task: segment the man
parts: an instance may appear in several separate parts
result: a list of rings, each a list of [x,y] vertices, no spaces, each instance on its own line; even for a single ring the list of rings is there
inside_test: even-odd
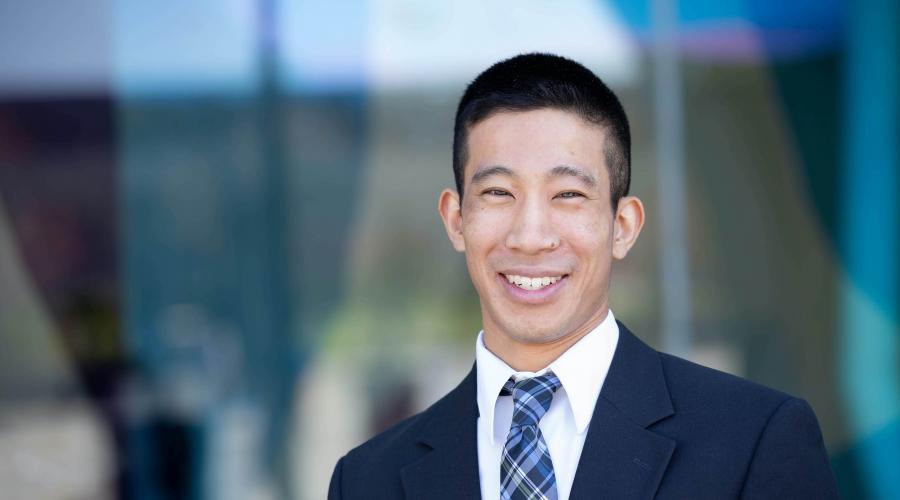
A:
[[[836,488],[815,416],[806,401],[652,350],[615,319],[608,305],[612,260],[624,258],[639,236],[645,218],[641,200],[628,194],[630,179],[630,137],[626,116],[617,98],[593,73],[575,62],[556,56],[531,53],[500,62],[477,77],[463,95],[456,115],[453,164],[457,190],[443,190],[438,209],[454,249],[465,253],[469,273],[480,300],[484,328],[476,342],[476,366],[456,389],[423,412],[404,421],[346,454],[337,464],[330,486],[330,499],[440,499],[751,498],[837,498]]]

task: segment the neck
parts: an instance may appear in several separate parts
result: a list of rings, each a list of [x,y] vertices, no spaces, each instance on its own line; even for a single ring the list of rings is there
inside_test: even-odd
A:
[[[494,328],[485,327],[483,340],[486,348],[516,371],[536,372],[547,367],[581,339],[595,328],[607,317],[608,307],[604,306],[598,313],[580,327],[561,336],[547,340],[524,341],[514,337],[510,334],[499,332]]]

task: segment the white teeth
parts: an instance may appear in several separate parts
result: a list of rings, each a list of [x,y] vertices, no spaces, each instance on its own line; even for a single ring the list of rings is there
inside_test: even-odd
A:
[[[514,275],[505,275],[506,279],[512,284],[514,284],[520,288],[527,290],[537,290],[550,285],[556,282],[562,278],[561,276],[545,277],[529,277]]]

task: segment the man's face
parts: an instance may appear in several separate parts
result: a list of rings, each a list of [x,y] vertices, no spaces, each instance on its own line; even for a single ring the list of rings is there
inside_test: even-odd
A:
[[[480,300],[486,337],[491,335],[496,341],[534,344],[552,342],[572,334],[585,333],[605,319],[616,228],[603,149],[605,131],[570,112],[554,109],[540,109],[526,112],[499,112],[473,126],[469,133],[464,195],[457,218],[442,205],[442,213],[455,249],[465,252],[468,270]]]

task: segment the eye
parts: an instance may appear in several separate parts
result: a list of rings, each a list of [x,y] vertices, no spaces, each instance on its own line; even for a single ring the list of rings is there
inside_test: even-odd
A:
[[[562,192],[557,195],[558,198],[566,199],[570,199],[582,197],[583,199],[584,195],[583,194],[575,191],[564,191],[566,192]]]
[[[506,190],[496,188],[492,188],[486,190],[481,193],[484,195],[499,197],[510,196],[512,195]]]

